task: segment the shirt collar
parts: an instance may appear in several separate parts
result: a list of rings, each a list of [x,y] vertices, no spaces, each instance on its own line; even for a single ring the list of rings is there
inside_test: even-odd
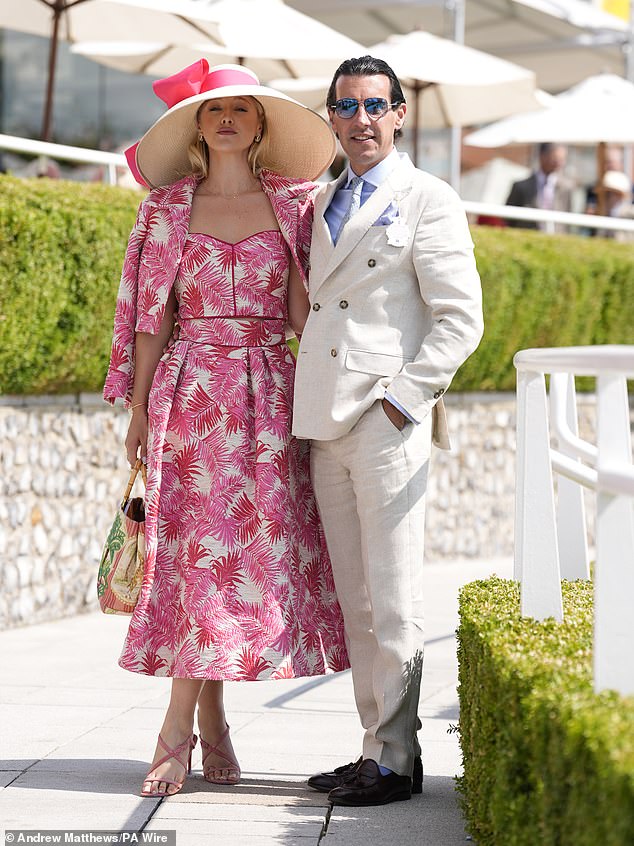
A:
[[[557,171],[553,171],[547,175],[540,169],[537,173],[538,183],[540,186],[544,186],[546,183],[551,184],[555,184],[557,180]]]
[[[400,163],[400,157],[398,152],[394,146],[390,153],[376,165],[362,175],[363,180],[376,188],[381,184]],[[348,164],[348,176],[346,184],[347,186],[351,180],[357,176]]]

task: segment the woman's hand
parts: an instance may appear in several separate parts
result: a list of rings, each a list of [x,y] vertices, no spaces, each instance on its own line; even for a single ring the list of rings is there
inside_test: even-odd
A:
[[[171,334],[165,345],[162,350],[163,355],[171,351],[172,348],[179,339],[180,337],[180,327],[177,320],[177,315],[175,315],[174,323]]]
[[[147,461],[148,416],[147,409],[143,406],[139,406],[132,411],[132,415],[125,441],[125,445],[129,464],[132,468],[139,456],[145,465]]]

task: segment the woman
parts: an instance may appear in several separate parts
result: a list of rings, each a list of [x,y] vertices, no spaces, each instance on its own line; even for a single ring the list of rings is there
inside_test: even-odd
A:
[[[304,180],[318,176],[331,163],[336,146],[326,121],[288,97],[262,86],[251,72],[235,65],[212,68],[204,60],[153,86],[169,107],[128,156],[135,177],[154,188],[142,204],[127,249],[116,312],[113,351],[103,396],[110,401],[123,397],[132,415],[125,444],[131,465],[140,455],[148,467],[146,498],[146,562],[144,581],[119,663],[131,672],[172,677],[171,697],[151,767],[142,787],[143,796],[171,795],[182,788],[197,738],[192,729],[196,704],[205,779],[216,784],[235,784],[241,778],[223,708],[223,681],[311,676],[347,667],[341,612],[336,600],[328,556],[310,484],[307,445],[290,437],[294,360],[285,342],[285,324],[300,334],[308,312],[306,289],[313,185]],[[178,339],[162,356],[178,311]]]

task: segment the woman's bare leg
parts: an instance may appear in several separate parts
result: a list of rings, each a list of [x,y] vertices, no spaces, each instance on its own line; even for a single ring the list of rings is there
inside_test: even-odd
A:
[[[173,749],[189,737],[193,731],[194,712],[204,681],[195,679],[182,679],[174,678],[172,682],[170,701],[160,733],[166,745]],[[170,794],[177,792],[179,788],[175,785],[169,785],[164,782],[156,781],[162,777],[175,781],[181,780],[183,776],[183,768],[175,759],[170,759],[155,769],[149,771],[153,778],[144,780],[143,792],[162,793],[166,791]],[[153,761],[158,761],[166,754],[165,750],[157,743]],[[187,752],[181,756],[185,760],[189,753]]]
[[[202,739],[213,746],[218,746],[220,751],[226,753],[227,757],[217,754],[212,751],[208,753],[205,762],[205,774],[212,782],[232,784],[238,781],[240,772],[229,734],[220,741],[227,728],[223,697],[223,681],[206,681],[200,693],[198,700],[198,727]]]

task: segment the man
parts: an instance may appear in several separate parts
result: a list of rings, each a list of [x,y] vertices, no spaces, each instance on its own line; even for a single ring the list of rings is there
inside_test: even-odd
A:
[[[566,164],[567,152],[565,146],[548,143],[542,143],[538,149],[539,168],[527,178],[514,183],[506,202],[510,206],[517,206],[570,212],[572,208],[573,184],[562,174]],[[565,231],[565,227],[531,221],[509,220],[509,225],[515,227],[538,229],[551,232],[558,231]]]
[[[416,732],[420,725],[417,715],[423,655],[422,568],[425,494],[433,425],[436,443],[449,447],[442,397],[458,367],[476,347],[482,334],[481,291],[467,222],[459,198],[446,183],[419,170],[394,148],[394,138],[405,122],[406,106],[401,87],[390,66],[369,56],[344,62],[335,74],[327,99],[331,122],[351,165],[338,179],[322,188],[316,199],[309,286],[311,309],[300,343],[295,386],[294,434],[312,440],[310,469],[331,557],[338,597],[343,611],[357,707],[365,732],[362,757],[355,763],[311,777],[309,785],[328,794],[335,804],[368,805],[403,800],[422,790],[422,768]]]

